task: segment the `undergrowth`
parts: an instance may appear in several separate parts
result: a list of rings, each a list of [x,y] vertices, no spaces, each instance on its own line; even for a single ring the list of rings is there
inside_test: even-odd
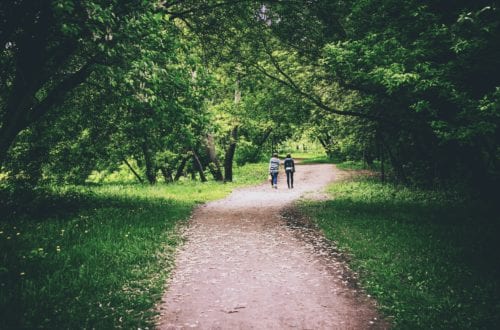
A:
[[[185,181],[169,185],[110,184],[86,186],[54,186],[38,188],[2,186],[0,190],[0,209],[2,216],[0,220],[0,329],[35,328],[138,328],[153,327],[155,312],[154,307],[161,297],[166,279],[172,267],[174,251],[181,241],[178,233],[179,225],[185,222],[196,204],[223,197],[236,187],[261,182],[266,179],[266,164],[254,164],[235,169],[235,182],[226,184],[213,182],[204,183]]]
[[[500,233],[498,219],[498,207],[479,201],[468,200],[455,193],[434,192],[397,187],[366,178],[348,182],[335,183],[329,190],[333,199],[325,202],[302,202],[302,211],[312,216],[328,238],[336,242],[341,249],[350,255],[350,264],[353,270],[359,273],[362,286],[377,299],[384,314],[390,318],[397,329],[413,329],[442,328],[451,329],[494,329],[500,324],[500,301],[498,237]]]

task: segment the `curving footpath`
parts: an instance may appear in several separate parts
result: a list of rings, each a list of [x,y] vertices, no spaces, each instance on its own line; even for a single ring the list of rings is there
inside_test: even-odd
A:
[[[277,191],[268,184],[236,190],[227,198],[206,204],[196,209],[185,234],[187,240],[176,256],[176,265],[159,309],[158,329],[385,329],[390,327],[377,313],[375,302],[353,284],[354,274],[348,270],[339,253],[324,244],[322,238],[311,240],[311,231],[291,224],[282,216],[286,209],[290,209],[292,202],[302,197],[311,198],[322,198],[321,190],[329,183],[347,174],[331,165],[298,165],[295,177],[295,189],[287,190],[284,173],[280,173]]]

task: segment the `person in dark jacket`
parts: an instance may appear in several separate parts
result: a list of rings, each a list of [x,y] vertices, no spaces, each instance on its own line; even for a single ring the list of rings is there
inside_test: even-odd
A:
[[[295,170],[295,166],[294,161],[289,153],[287,155],[284,161],[284,166],[287,178],[287,184],[289,189],[292,188],[293,190],[293,177]]]
[[[279,171],[280,161],[277,154],[275,153],[274,153],[271,158],[269,164],[269,172],[271,176],[271,184],[276,190],[277,188],[277,180]]]

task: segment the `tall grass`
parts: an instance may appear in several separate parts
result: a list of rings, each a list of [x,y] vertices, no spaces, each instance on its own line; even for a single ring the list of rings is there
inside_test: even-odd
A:
[[[328,238],[336,242],[340,248],[350,256],[350,264],[353,270],[360,273],[361,284],[378,300],[384,313],[392,318],[396,328],[411,329],[443,328],[450,329],[496,329],[500,323],[500,278],[498,240],[500,230],[497,207],[480,202],[473,202],[454,194],[449,194],[394,187],[371,180],[364,179],[353,182],[336,183],[328,190],[334,199],[326,202],[305,202],[301,204],[303,212],[311,214]]]
[[[133,184],[110,184],[88,187],[52,187],[28,191],[10,190],[6,186],[1,190],[0,249],[0,329],[33,328],[137,328],[152,327],[155,304],[161,297],[166,279],[172,267],[174,251],[181,241],[178,227],[187,220],[193,207],[198,203],[223,197],[236,187],[261,182],[266,179],[266,165],[254,164],[235,169],[235,182],[226,184],[211,182],[203,183],[187,181],[176,184],[149,186]]]

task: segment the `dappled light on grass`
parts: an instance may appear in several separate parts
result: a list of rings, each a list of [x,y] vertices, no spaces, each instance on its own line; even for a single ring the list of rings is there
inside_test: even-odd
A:
[[[87,327],[110,328],[119,326],[128,327],[140,327],[145,325],[152,316],[153,297],[161,295],[165,279],[172,262],[171,258],[158,258],[166,252],[170,252],[179,242],[174,230],[177,221],[188,217],[192,203],[141,196],[139,200],[124,196],[112,196],[98,193],[90,198],[87,207],[79,209],[77,213],[64,216],[44,218],[27,218],[14,224],[1,222],[0,246],[2,253],[2,261],[0,279],[2,287],[1,303],[3,315],[0,322],[5,328],[59,327],[63,325],[70,328]],[[13,237],[15,230],[21,234]],[[134,316],[127,312],[134,310]]]
[[[499,323],[498,298],[500,293],[497,242],[500,231],[495,209],[481,202],[472,202],[452,193],[448,194],[399,188],[369,180],[358,182],[346,182],[332,186],[330,191],[334,199],[326,202],[303,203],[303,211],[311,213],[328,238],[337,242],[340,249],[350,255],[350,264],[360,275],[361,284],[380,302],[385,313],[393,317],[397,328],[431,328],[439,324],[447,328],[492,328]]]
[[[134,328],[152,326],[154,313],[153,307],[163,292],[165,280],[172,267],[174,251],[181,240],[178,234],[178,224],[187,220],[193,207],[198,203],[223,197],[236,187],[262,181],[266,177],[259,172],[262,164],[256,164],[251,168],[237,169],[243,178],[228,184],[210,182],[203,184],[196,182],[183,182],[178,184],[149,186],[133,184],[60,187],[21,191],[1,190],[2,195],[0,229],[0,328],[32,328],[36,327],[55,328],[65,327],[72,328]]]

